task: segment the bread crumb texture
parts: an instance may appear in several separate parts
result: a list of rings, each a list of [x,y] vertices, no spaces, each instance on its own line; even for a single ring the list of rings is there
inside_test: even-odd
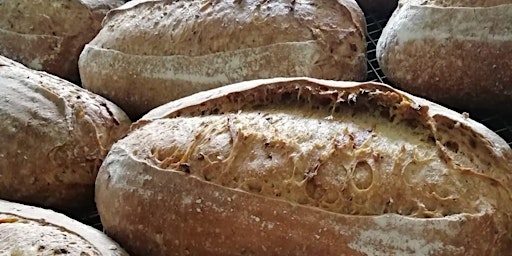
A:
[[[397,94],[373,92],[343,93],[326,91],[300,95],[300,90],[277,93],[275,97],[271,91],[264,92],[267,103],[259,102],[254,94],[233,97],[234,102],[225,102],[240,112],[223,111],[221,106],[209,106],[197,115],[181,116],[153,121],[142,129],[135,130],[124,142],[127,147],[135,149],[133,156],[159,168],[182,171],[220,185],[323,209],[337,213],[357,215],[376,215],[391,213],[422,218],[440,217],[461,213],[478,213],[498,206],[502,209],[511,209],[509,187],[502,182],[508,182],[509,176],[501,162],[494,161],[490,149],[480,142],[478,136],[465,127],[458,127],[446,117],[427,118],[426,111],[428,107],[415,110]],[[379,98],[395,99],[394,103],[379,107]],[[244,104],[257,106],[245,108]]]
[[[18,256],[41,255],[69,255],[92,256],[100,256],[99,251],[94,248],[94,246],[78,235],[59,227],[40,221],[30,220],[13,215],[0,213],[0,255]]]

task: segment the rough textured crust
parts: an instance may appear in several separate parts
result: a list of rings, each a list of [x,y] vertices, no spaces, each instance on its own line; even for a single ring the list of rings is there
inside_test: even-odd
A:
[[[482,1],[424,1],[416,0],[414,1],[401,1],[400,5],[388,22],[377,45],[377,58],[384,73],[395,86],[415,94],[455,108],[504,110],[512,106],[512,19],[512,0]]]
[[[378,15],[382,17],[389,17],[396,8],[398,3],[398,0],[357,0],[357,2],[361,8],[365,13],[366,14]]]
[[[118,244],[99,231],[91,227],[85,225],[62,214],[49,210],[6,201],[0,199],[0,255],[22,256],[27,255],[33,256],[68,255],[93,256],[121,256],[128,255]]]
[[[277,78],[244,82],[192,95],[154,109],[133,125],[131,133],[113,146],[100,169],[96,183],[96,202],[102,222],[107,232],[134,254],[147,255],[404,255],[504,255],[512,250],[512,203],[511,192],[512,151],[505,141],[484,126],[462,115],[425,100],[397,90],[383,84],[327,81],[308,78]]]
[[[42,70],[74,82],[79,82],[78,58],[85,44],[92,40],[101,28],[101,22],[107,11],[124,3],[120,0],[55,0],[51,1],[39,0],[7,0],[0,3],[0,54],[24,64],[33,69]]]
[[[151,109],[175,99],[200,91],[228,84],[252,79],[285,76],[306,76],[337,80],[364,80],[366,74],[365,51],[365,22],[363,13],[354,0],[287,0],[267,1],[263,0],[221,1],[214,0],[168,1],[132,1],[110,12],[104,22],[104,27],[93,41],[86,45],[79,61],[80,72],[84,87],[108,98],[119,105],[133,118],[137,118]]]
[[[93,205],[94,182],[97,172],[112,143],[124,135],[129,128],[131,122],[123,111],[112,103],[69,82],[43,72],[30,70],[21,64],[0,56],[0,198],[68,210]]]

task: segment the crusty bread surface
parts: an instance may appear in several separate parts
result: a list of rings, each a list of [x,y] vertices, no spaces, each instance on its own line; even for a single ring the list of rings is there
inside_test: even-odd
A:
[[[96,201],[101,219],[107,233],[123,245],[129,252],[140,255],[474,255],[505,255],[512,250],[512,206],[511,189],[512,150],[500,137],[484,126],[467,117],[428,101],[379,83],[338,82],[305,78],[277,78],[244,82],[192,95],[154,109],[133,125],[128,136],[114,144],[100,169],[96,182]]]
[[[46,71],[50,73],[75,82],[79,82],[78,58],[85,44],[92,40],[101,28],[101,22],[108,11],[123,4],[122,0],[8,0],[0,2],[0,54],[22,63],[33,69]]]
[[[134,120],[155,107],[196,92],[236,82],[260,78],[269,78],[279,76],[306,76],[338,80],[364,80],[366,73],[365,50],[365,20],[362,12],[354,0],[293,0],[262,1],[258,0],[229,1],[203,0],[183,1],[146,0],[142,1],[132,1],[110,12],[105,19],[103,28],[95,39],[85,46],[79,61],[80,73],[84,87],[110,99],[126,111]]]
[[[62,214],[56,212],[41,208],[0,200],[0,255],[13,256],[49,256],[53,255],[98,256],[121,256],[128,255],[118,244],[109,238],[103,233],[91,227],[85,225]]]
[[[9,59],[0,56],[0,198],[65,210],[69,210],[93,205],[94,181],[100,165],[113,142],[125,135],[131,122],[122,110],[109,101],[64,80],[44,72],[35,71]]]
[[[414,0],[402,0],[384,29],[377,45],[377,58],[384,73],[393,85],[416,95],[421,96],[450,107],[465,110],[491,110],[510,113],[512,102],[512,0],[473,1],[463,0],[430,0],[426,1]]]

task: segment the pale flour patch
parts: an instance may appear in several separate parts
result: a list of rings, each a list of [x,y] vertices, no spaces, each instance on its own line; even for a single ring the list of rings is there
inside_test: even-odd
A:
[[[374,218],[374,228],[366,229],[361,229],[353,242],[349,244],[349,247],[355,250],[368,255],[389,255],[390,253],[398,255],[434,255],[440,252],[449,253],[454,253],[464,249],[462,248],[457,248],[453,246],[445,244],[443,240],[435,238],[425,239],[425,233],[435,233],[443,234],[443,238],[450,237],[455,237],[459,230],[450,224],[463,218],[462,216],[451,216],[441,219],[419,219],[403,217],[399,217],[391,215],[385,215]],[[400,227],[408,226],[405,232]]]
[[[254,77],[262,78],[269,77],[277,77],[287,74],[294,76],[306,76],[310,73],[320,55],[320,50],[316,41],[306,41],[302,42],[295,42],[279,43],[256,48],[251,48],[192,57],[180,55],[172,56],[151,56],[129,55],[117,51],[104,49],[90,45],[86,45],[84,52],[97,56],[94,64],[88,67],[102,73],[109,72],[108,70],[111,66],[115,69],[121,69],[139,76],[157,79],[183,81],[198,85],[205,84],[222,85],[248,79]],[[131,63],[138,63],[133,67]]]
[[[41,70],[43,69],[42,62],[39,58],[37,58],[33,59],[30,63],[29,62],[27,66],[33,69],[37,70]]]
[[[444,245],[440,242],[428,242],[423,239],[414,239],[406,235],[394,231],[372,230],[363,230],[359,235],[358,239],[348,245],[349,247],[355,250],[363,253],[367,255],[389,255],[391,250],[393,254],[400,255],[410,255],[406,252],[410,251],[414,252],[414,255],[431,255],[437,251],[445,249]],[[382,248],[387,248],[386,252]]]

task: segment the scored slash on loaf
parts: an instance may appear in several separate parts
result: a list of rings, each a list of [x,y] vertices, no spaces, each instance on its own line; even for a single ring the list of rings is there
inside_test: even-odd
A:
[[[85,88],[104,96],[119,105],[134,119],[155,107],[176,99],[204,90],[246,80],[276,77],[307,76],[326,79],[343,80],[364,80],[366,73],[365,50],[365,23],[362,11],[353,0],[298,0],[294,1],[284,0],[270,1],[254,0],[232,1],[154,1],[133,1],[108,13],[103,28],[93,41],[85,46],[79,61],[81,79]]]
[[[195,94],[164,105],[151,111],[132,126],[131,133],[113,145],[99,172],[96,184],[96,201],[101,220],[107,233],[136,255],[381,255],[415,253],[422,255],[504,255],[512,250],[511,188],[512,150],[500,137],[482,125],[464,116],[433,103],[382,84],[326,81],[307,78],[274,79],[249,81]]]

